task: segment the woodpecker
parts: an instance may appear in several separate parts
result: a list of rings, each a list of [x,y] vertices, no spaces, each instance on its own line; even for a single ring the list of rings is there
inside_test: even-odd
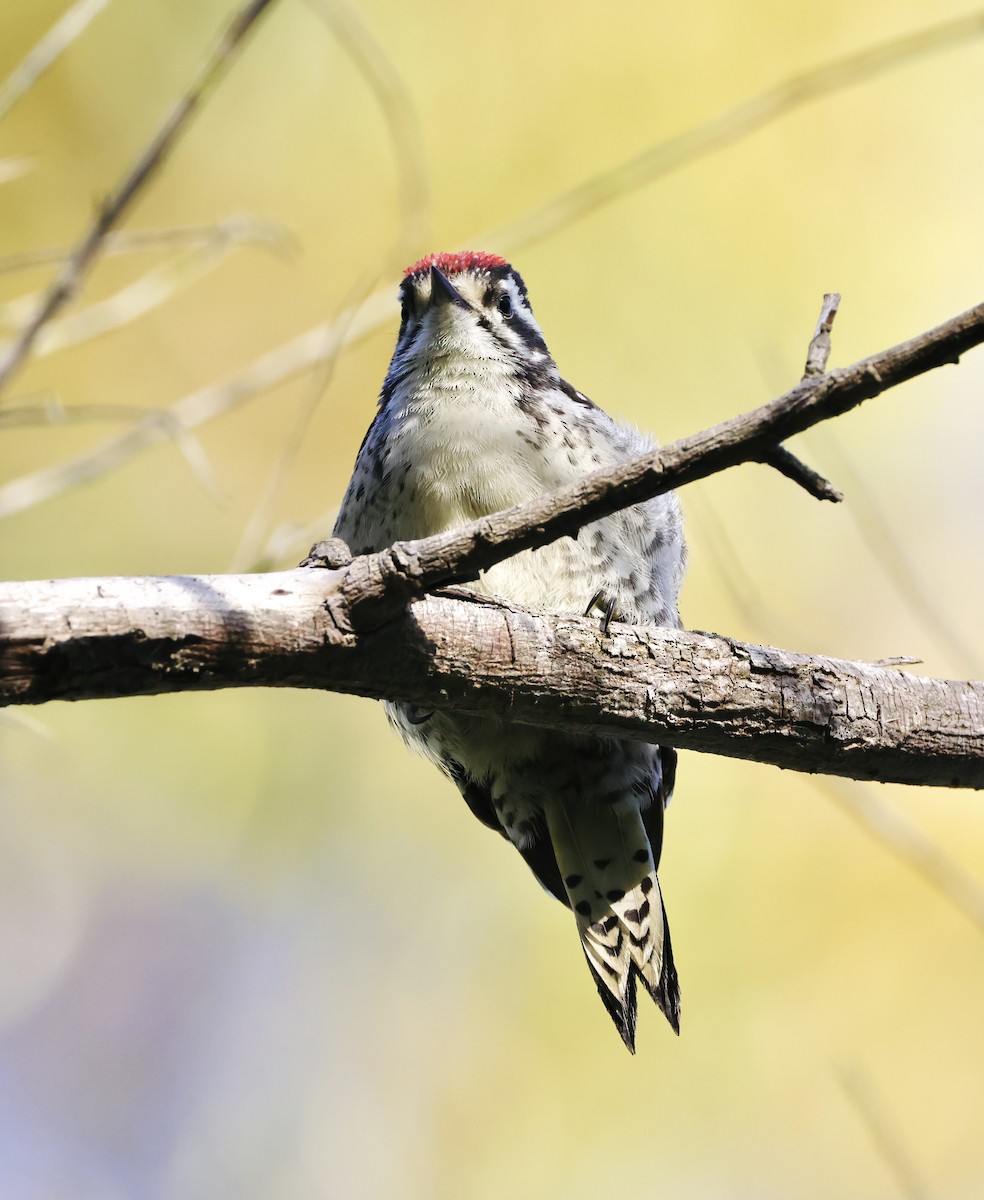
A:
[[[362,444],[333,532],[356,554],[380,551],[395,541],[428,537],[528,500],[655,449],[654,440],[614,420],[560,376],[532,311],[523,279],[501,256],[475,251],[427,255],[406,270],[399,291],[402,323],[375,417]],[[637,979],[679,1033],[679,987],[656,869],[661,853],[664,811],[674,786],[675,750],[630,740],[543,729],[440,709],[430,712],[390,702],[387,716],[409,745],[429,758],[457,786],[475,817],[514,844],[546,891],[572,910],[588,965],[605,1006],[630,1052],[635,1049]],[[573,538],[519,554],[487,570],[471,590],[551,613],[597,613],[600,619],[680,627],[677,598],[686,559],[678,498],[665,494],[587,525]]]

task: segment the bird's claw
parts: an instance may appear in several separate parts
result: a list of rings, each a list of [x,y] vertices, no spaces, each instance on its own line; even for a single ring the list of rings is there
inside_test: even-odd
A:
[[[613,597],[606,597],[604,590],[598,590],[592,597],[585,610],[584,616],[589,616],[599,606],[602,610],[602,619],[601,630],[603,635],[607,635],[611,621],[616,618],[617,600]]]

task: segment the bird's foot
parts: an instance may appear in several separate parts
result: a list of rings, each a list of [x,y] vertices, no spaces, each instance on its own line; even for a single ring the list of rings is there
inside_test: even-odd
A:
[[[353,556],[347,545],[342,539],[333,537],[314,544],[307,556],[298,566],[303,567],[309,567],[327,569],[339,569],[350,565],[353,560]]]

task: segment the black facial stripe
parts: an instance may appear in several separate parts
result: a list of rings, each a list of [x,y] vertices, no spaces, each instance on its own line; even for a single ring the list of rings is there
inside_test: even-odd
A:
[[[526,320],[522,310],[516,310],[510,323],[510,327],[518,336],[528,349],[547,353],[547,349],[542,335],[537,328]]]
[[[525,375],[538,374],[541,367],[550,363],[549,355],[541,334],[524,320],[521,314],[517,313],[509,323],[497,326],[483,314],[473,310],[476,321],[479,326],[490,333],[500,346],[509,353]]]
[[[501,279],[511,278],[514,282],[516,286],[518,294],[527,308],[530,308],[527,289],[525,283],[520,275],[514,269],[508,268],[498,268],[492,273],[493,277],[497,277]]]

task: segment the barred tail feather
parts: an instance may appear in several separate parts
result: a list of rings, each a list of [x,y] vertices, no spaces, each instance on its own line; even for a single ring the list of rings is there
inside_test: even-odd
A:
[[[637,977],[663,1012],[674,1030],[679,1033],[679,989],[653,851],[641,816],[636,806],[570,805],[555,804],[547,809],[547,824],[570,905],[575,914],[585,956],[602,1000],[628,1049],[634,1052]]]

